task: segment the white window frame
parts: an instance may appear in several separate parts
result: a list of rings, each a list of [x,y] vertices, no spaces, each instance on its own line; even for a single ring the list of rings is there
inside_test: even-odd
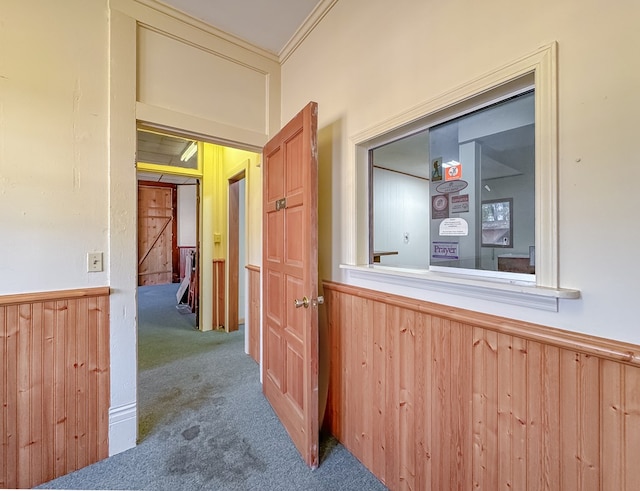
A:
[[[352,218],[353,247],[341,268],[348,270],[352,276],[384,282],[387,277],[389,285],[404,282],[418,288],[434,289],[446,287],[453,292],[484,298],[488,296],[497,300],[551,310],[557,310],[557,298],[579,298],[579,290],[559,288],[558,279],[558,163],[557,54],[557,43],[553,42],[532,53],[357,134],[352,137],[355,164],[353,177],[357,192],[351,195]],[[535,91],[535,234],[536,266],[535,282],[498,278],[479,273],[472,276],[443,272],[415,270],[410,271],[369,264],[369,231],[368,154],[370,148],[392,141],[414,129],[424,128],[427,120],[429,126],[451,119],[465,110],[491,101],[497,89],[503,93],[508,92],[510,83],[520,87],[525,77],[533,80]],[[539,307],[540,297],[552,300],[545,306]]]

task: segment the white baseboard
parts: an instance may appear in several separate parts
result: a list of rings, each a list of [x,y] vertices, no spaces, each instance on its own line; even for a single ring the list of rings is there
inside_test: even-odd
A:
[[[109,409],[109,456],[117,454],[136,446],[137,434],[137,404],[135,402],[115,407]]]

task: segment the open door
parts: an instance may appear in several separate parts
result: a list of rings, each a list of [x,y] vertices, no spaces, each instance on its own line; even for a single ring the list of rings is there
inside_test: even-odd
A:
[[[314,469],[319,463],[318,448],[319,434],[318,411],[318,302],[323,300],[316,298],[318,289],[317,244],[317,103],[311,102],[282,129],[263,149],[263,324],[263,391],[307,464]]]

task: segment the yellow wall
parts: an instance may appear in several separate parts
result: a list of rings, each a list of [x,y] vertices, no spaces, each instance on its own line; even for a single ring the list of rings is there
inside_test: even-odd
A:
[[[244,171],[247,193],[254,206],[246,206],[246,218],[247,222],[246,241],[248,264],[259,264],[248,259],[260,260],[261,242],[261,207],[256,210],[255,201],[260,199],[261,193],[256,194],[255,189],[261,189],[261,175],[257,166],[259,155],[253,152],[207,143],[201,143],[203,164],[201,239],[201,270],[202,292],[201,319],[200,329],[205,331],[213,329],[212,308],[211,298],[213,289],[212,266],[214,259],[228,259],[228,199],[229,179]],[[229,298],[228,283],[228,266],[226,275],[226,298]],[[213,240],[219,236],[220,241]]]

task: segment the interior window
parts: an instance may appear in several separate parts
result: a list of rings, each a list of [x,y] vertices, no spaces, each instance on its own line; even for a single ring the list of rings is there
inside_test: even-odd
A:
[[[487,106],[472,108],[464,114],[436,124],[425,124],[421,129],[374,148],[369,151],[370,184],[370,263],[396,267],[466,272],[481,271],[510,276],[516,273],[528,275],[534,280],[535,268],[535,92],[530,89],[516,94],[509,94]]]

